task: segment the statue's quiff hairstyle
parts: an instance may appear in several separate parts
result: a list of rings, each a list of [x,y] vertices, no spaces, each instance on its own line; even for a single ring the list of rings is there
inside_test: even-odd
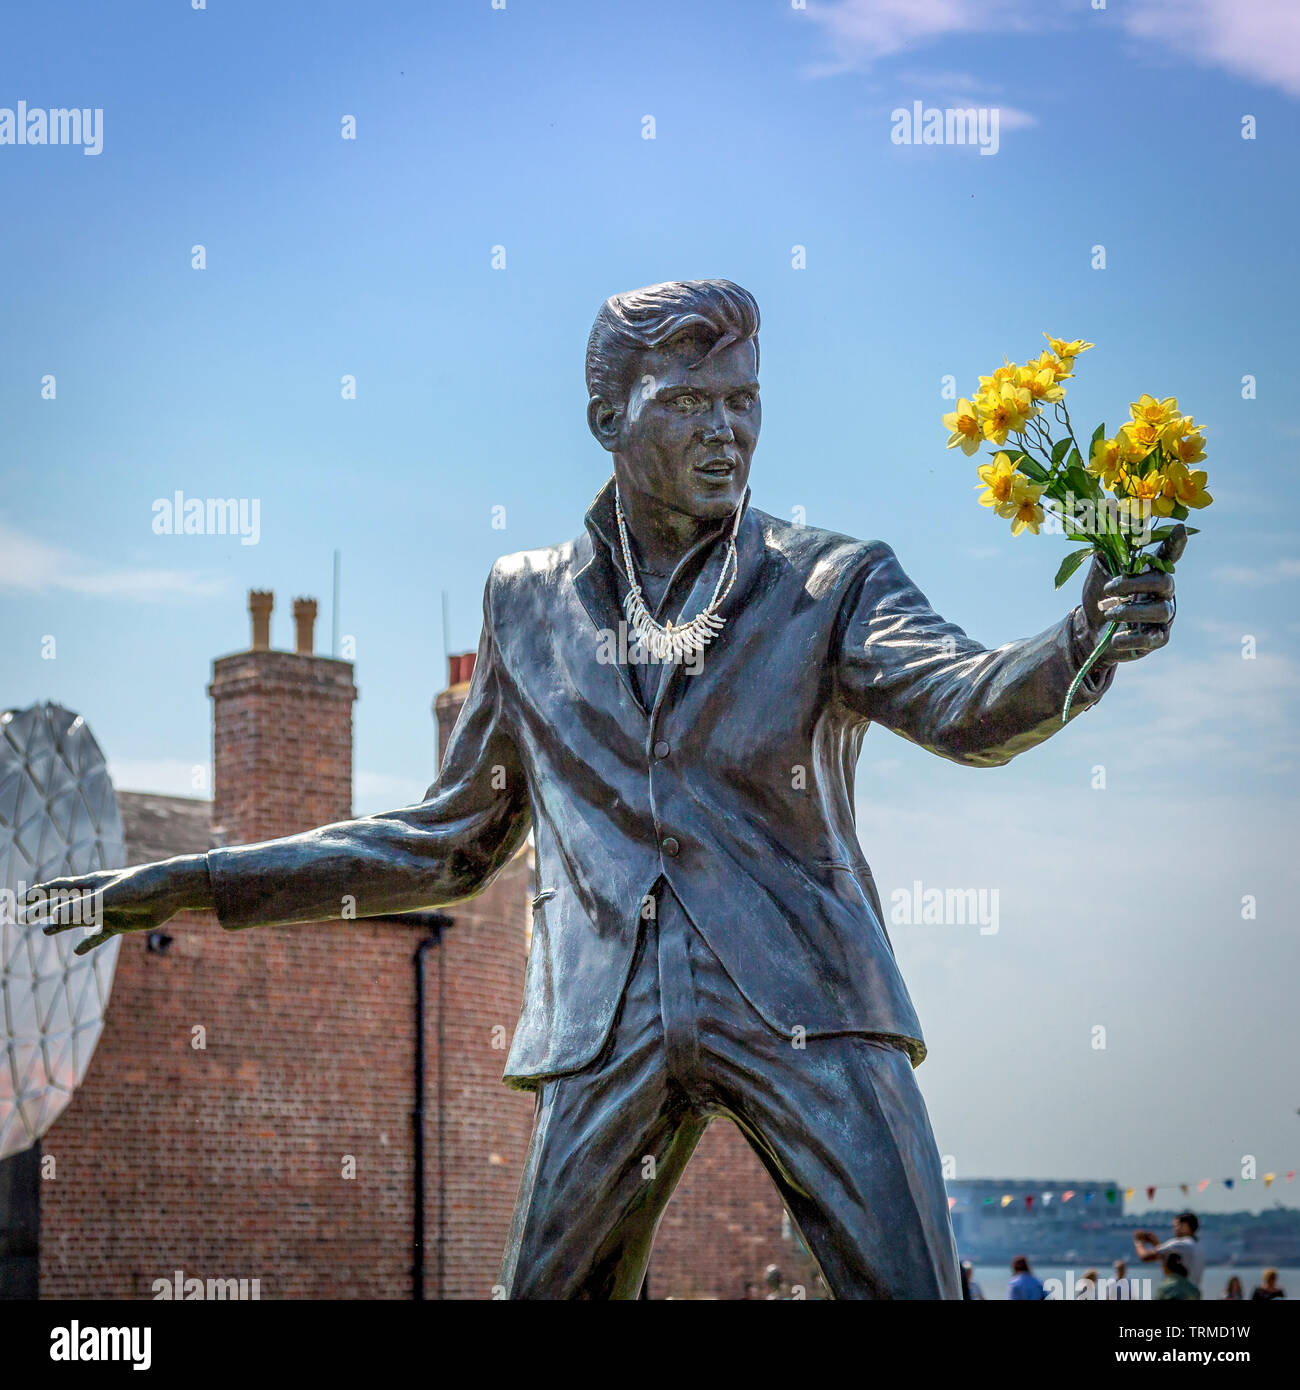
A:
[[[755,340],[755,355],[761,315],[753,295],[731,281],[715,280],[668,282],[609,297],[597,313],[589,339],[586,357],[586,381],[589,395],[621,408],[630,392],[633,361],[638,352],[659,348],[683,334],[696,336],[709,344],[704,358],[738,341]]]

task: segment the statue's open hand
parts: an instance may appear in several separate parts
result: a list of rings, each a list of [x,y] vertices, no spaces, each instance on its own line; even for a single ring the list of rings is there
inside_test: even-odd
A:
[[[1137,575],[1110,576],[1098,558],[1094,557],[1084,588],[1082,607],[1094,646],[1107,623],[1115,621],[1124,625],[1116,633],[1099,664],[1135,660],[1167,644],[1176,609],[1174,575],[1154,568]],[[1187,541],[1186,529],[1180,523],[1154,552],[1160,559],[1172,565],[1181,557]]]
[[[80,927],[87,935],[75,948],[75,955],[85,954],[123,932],[149,930],[159,927],[187,905],[177,861],[163,861],[126,869],[99,871],[83,875],[61,877],[34,886],[28,893],[23,914],[25,924],[42,927],[47,936]]]

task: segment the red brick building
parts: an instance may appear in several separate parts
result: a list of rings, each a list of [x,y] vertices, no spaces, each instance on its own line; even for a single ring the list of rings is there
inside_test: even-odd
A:
[[[42,1297],[149,1298],[160,1279],[257,1280],[260,1298],[412,1298],[422,1279],[425,1298],[491,1298],[531,1123],[532,1098],[503,1088],[500,1079],[522,992],[530,908],[531,853],[527,845],[484,894],[449,910],[453,924],[439,935],[428,914],[225,933],[210,914],[186,914],[159,933],[124,938],[105,1030],[85,1082],[40,1147],[47,1175],[37,1182],[39,1292]],[[252,648],[213,663],[214,801],[120,792],[129,858],[133,863],[299,831],[351,815],[353,670],[349,663],[312,654],[313,600],[296,601],[297,651],[269,649],[270,594],[254,593]],[[716,1123],[706,1135],[664,1219],[649,1276],[650,1297],[739,1297],[770,1261],[805,1279],[774,1189],[733,1125]],[[442,747],[459,712],[474,660],[453,656],[450,687],[435,701]],[[417,975],[424,994],[423,1156],[417,1163]],[[417,1165],[423,1172],[423,1240],[416,1219]]]

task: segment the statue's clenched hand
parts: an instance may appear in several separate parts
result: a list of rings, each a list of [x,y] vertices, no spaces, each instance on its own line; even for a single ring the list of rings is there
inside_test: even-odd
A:
[[[123,932],[155,929],[183,910],[205,910],[213,905],[205,855],[188,855],[129,868],[62,877],[38,884],[28,891],[22,920],[51,935],[81,926],[87,937],[74,950],[80,956]]]
[[[1167,644],[1175,612],[1174,575],[1153,568],[1136,575],[1111,576],[1095,556],[1084,589],[1081,613],[1089,631],[1079,634],[1094,646],[1108,622],[1123,623],[1098,664],[1135,660]],[[1172,566],[1182,555],[1187,539],[1185,528],[1179,524],[1154,553]]]

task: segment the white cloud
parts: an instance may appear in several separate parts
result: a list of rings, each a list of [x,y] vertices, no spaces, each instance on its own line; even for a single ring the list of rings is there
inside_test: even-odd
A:
[[[1243,78],[1279,88],[1291,96],[1300,96],[1300,7],[1292,0],[1251,0],[1246,5],[1239,0],[1137,0],[1122,13],[1121,21],[1131,36],[1160,43],[1202,64],[1219,66]]]
[[[1252,566],[1227,565],[1216,567],[1212,576],[1225,582],[1243,584],[1263,584],[1300,576],[1300,560],[1282,558],[1273,562]]]
[[[980,92],[1001,91],[1000,85],[991,84],[981,77],[972,73],[952,70],[942,71],[911,70],[897,74],[897,82],[927,90],[936,89],[951,93],[974,94]]]
[[[1199,769],[1238,776],[1246,772],[1276,775],[1294,767],[1300,752],[1296,703],[1300,684],[1300,664],[1292,657],[1265,652],[1247,661],[1238,651],[1204,658],[1183,658],[1168,650],[1121,669],[1116,677],[1123,680],[1125,696],[1137,704],[1136,716],[1116,729],[1107,758],[1119,764],[1173,770],[1193,760]]]
[[[1038,119],[1030,113],[1013,107],[998,105],[999,128],[1002,132],[1030,128],[1038,125]]]
[[[997,94],[1003,90],[1002,85],[975,74],[958,71],[914,71],[900,72],[893,81],[895,89],[900,92],[909,91],[929,106],[964,108],[975,106],[996,107],[999,114],[999,130],[1010,131],[1038,126],[1038,118],[1029,112],[995,101]]]
[[[1300,97],[1300,6],[1293,0],[1132,0],[1118,7],[1118,22],[1129,37],[1203,65],[1219,67],[1238,76]],[[808,18],[822,27],[831,54],[809,70],[813,77],[868,70],[880,60],[932,44],[952,35],[1030,33],[1067,23],[1069,16],[1048,12],[1032,0],[843,0],[809,6]],[[945,74],[959,90],[969,89],[973,79],[953,73]],[[1079,21],[1088,22],[1097,16],[1080,8]]]
[[[87,556],[0,524],[0,589],[30,593],[69,592],[88,597],[106,597],[131,601],[152,602],[178,598],[209,597],[224,591],[227,583],[221,577],[194,572],[160,569],[111,568]]]
[[[828,75],[866,68],[878,60],[954,33],[1031,28],[1032,8],[1018,0],[842,0],[838,5],[814,4],[808,8],[808,17],[825,28],[834,56],[813,70],[813,75]]]

